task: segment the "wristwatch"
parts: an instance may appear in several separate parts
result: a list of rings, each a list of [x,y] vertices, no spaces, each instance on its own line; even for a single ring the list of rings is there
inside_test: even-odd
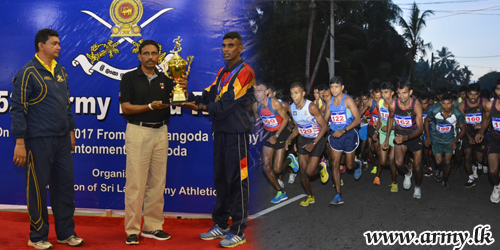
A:
[[[202,104],[201,101],[198,105],[198,111],[202,111]]]

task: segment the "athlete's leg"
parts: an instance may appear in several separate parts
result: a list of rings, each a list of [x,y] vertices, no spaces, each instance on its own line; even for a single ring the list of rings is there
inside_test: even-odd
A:
[[[275,173],[272,168],[272,161],[275,151],[272,147],[263,146],[263,159],[264,163],[263,167],[264,171],[265,172],[268,179],[275,188],[279,191],[282,189],[277,180]]]

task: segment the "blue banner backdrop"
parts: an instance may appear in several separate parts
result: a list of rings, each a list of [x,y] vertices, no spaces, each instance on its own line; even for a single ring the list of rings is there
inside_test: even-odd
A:
[[[182,40],[181,57],[194,56],[188,87],[188,91],[202,91],[215,79],[218,69],[224,66],[221,50],[222,36],[229,31],[239,31],[243,38],[245,47],[242,57],[253,66],[255,45],[252,31],[253,17],[260,15],[249,0],[210,0],[198,1],[176,0],[164,1],[142,0],[96,0],[90,1],[40,0],[34,1],[21,0],[8,2],[2,5],[0,32],[4,38],[0,40],[2,51],[0,86],[0,164],[4,170],[0,180],[0,204],[26,204],[25,195],[24,169],[15,167],[12,160],[15,141],[10,132],[10,117],[9,110],[12,79],[16,73],[35,54],[34,37],[39,28],[52,28],[60,33],[61,47],[60,57],[56,60],[68,70],[71,99],[76,120],[76,148],[74,158],[76,205],[80,208],[124,209],[125,161],[124,134],[126,123],[121,115],[118,97],[120,76],[125,72],[139,65],[136,48],[142,39],[153,39],[160,43],[167,58],[174,45],[173,40],[180,36]],[[212,137],[210,119],[189,110],[177,108],[171,110],[172,117],[169,127],[170,144],[165,193],[165,211],[175,212],[208,213],[212,210],[216,194],[213,185]],[[255,144],[258,140],[252,135],[251,144]],[[251,165],[259,160],[253,159]]]

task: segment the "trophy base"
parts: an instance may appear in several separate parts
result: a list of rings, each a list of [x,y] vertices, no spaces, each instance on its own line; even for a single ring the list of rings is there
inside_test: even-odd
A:
[[[171,101],[170,103],[174,105],[179,105],[180,104],[187,103],[187,100],[181,100],[177,101]]]

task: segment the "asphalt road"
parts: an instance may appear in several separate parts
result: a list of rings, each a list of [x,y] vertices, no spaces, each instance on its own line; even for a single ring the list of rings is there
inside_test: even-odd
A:
[[[425,236],[431,236],[438,231],[449,234],[458,231],[466,231],[472,235],[475,227],[479,228],[483,225],[491,225],[490,230],[478,230],[486,233],[484,238],[478,233],[478,238],[488,239],[491,245],[465,245],[463,249],[500,250],[500,205],[491,203],[489,197],[493,188],[487,175],[481,175],[472,189],[466,189],[463,185],[467,179],[464,170],[454,170],[449,178],[450,190],[445,190],[431,177],[424,177],[422,185],[422,200],[412,198],[414,181],[410,191],[405,191],[402,186],[403,176],[398,176],[399,193],[390,193],[390,169],[383,169],[380,187],[372,184],[375,175],[371,174],[369,170],[364,170],[360,181],[354,181],[353,174],[347,173],[341,174],[345,184],[342,189],[344,204],[339,206],[328,206],[335,194],[331,177],[327,184],[322,184],[318,178],[310,183],[317,202],[306,207],[298,206],[303,198],[293,201],[294,197],[305,194],[298,175],[295,184],[287,184],[288,174],[285,174],[285,186],[289,199],[275,206],[269,202],[276,195],[276,191],[267,181],[262,169],[252,169],[251,174],[251,215],[261,215],[248,223],[257,223],[257,239],[249,239],[261,249],[375,249],[454,249],[454,245],[447,245],[443,242],[438,242],[427,245],[416,244],[404,245],[397,243],[393,245],[368,245],[363,234],[368,231],[414,231],[418,237],[423,231],[431,231]]]

